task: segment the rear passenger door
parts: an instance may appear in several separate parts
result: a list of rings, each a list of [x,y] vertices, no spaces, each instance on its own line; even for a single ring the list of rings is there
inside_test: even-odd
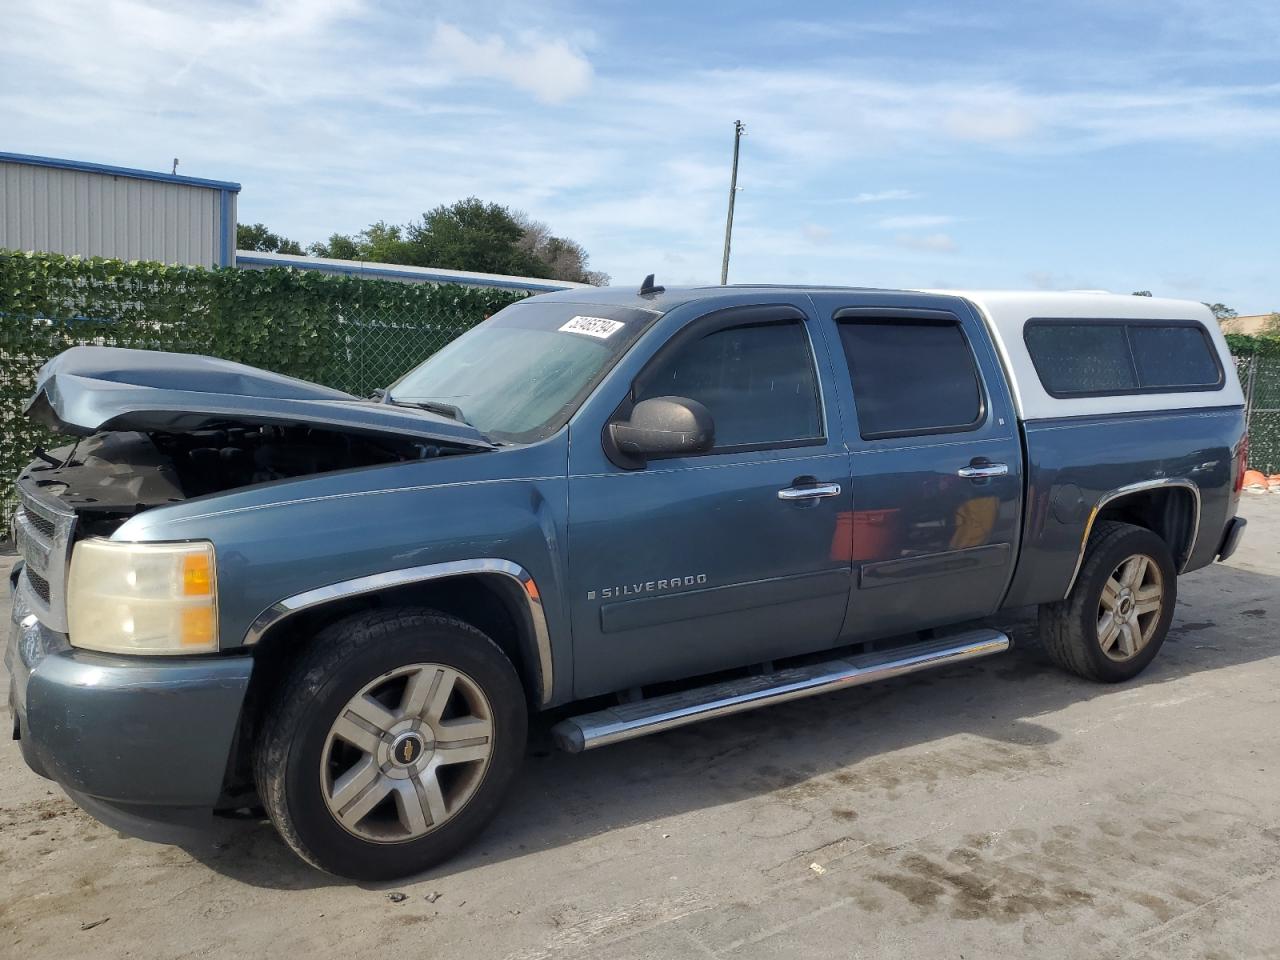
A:
[[[989,615],[997,609],[1011,579],[1017,552],[1023,486],[1021,446],[1012,402],[998,359],[982,322],[963,301],[932,297],[919,304],[861,302],[850,295],[821,295],[823,314],[830,320],[840,389],[846,401],[853,507],[845,539],[854,573],[843,637],[854,639],[922,629]]]

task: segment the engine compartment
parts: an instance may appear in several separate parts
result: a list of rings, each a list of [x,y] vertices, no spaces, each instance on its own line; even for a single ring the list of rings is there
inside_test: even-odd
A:
[[[80,535],[107,536],[131,516],[153,507],[261,483],[334,471],[429,458],[464,451],[414,440],[324,430],[308,427],[231,425],[185,433],[102,432],[50,451],[38,450],[36,459],[22,476],[76,510]]]

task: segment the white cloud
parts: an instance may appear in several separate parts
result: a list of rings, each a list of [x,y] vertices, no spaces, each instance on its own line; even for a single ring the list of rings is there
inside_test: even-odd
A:
[[[1028,103],[1026,97],[1014,94],[994,95],[978,92],[975,96],[949,110],[944,117],[945,128],[957,139],[990,142],[1025,140],[1037,127],[1035,108]]]
[[[918,199],[922,196],[914,191],[903,189],[889,189],[875,192],[861,192],[849,198],[844,202],[856,204],[863,204],[896,201],[904,201]]]
[[[815,224],[807,224],[802,227],[801,233],[808,242],[816,244],[824,244],[831,240],[832,236],[832,231],[828,228]]]
[[[3,0],[6,14],[0,36],[0,124],[6,149],[162,169],[177,155],[184,173],[244,182],[240,213],[305,242],[384,218],[396,222],[469,194],[522,208],[587,246],[596,266],[623,279],[641,276],[674,255],[688,277],[718,277],[733,118],[746,120],[733,263],[758,274],[918,283],[934,276],[944,253],[947,273],[988,271],[1006,283],[1053,255],[1008,245],[1014,255],[994,265],[963,260],[941,214],[868,221],[863,229],[881,243],[856,243],[845,226],[822,238],[830,204],[890,204],[921,199],[916,190],[875,186],[913,182],[937,197],[1007,168],[1014,178],[1061,155],[1124,149],[1151,159],[1167,144],[1194,144],[1216,152],[1227,171],[1253,148],[1280,141],[1280,85],[1244,80],[1231,44],[1212,42],[1199,52],[1236,68],[1189,75],[1159,30],[1121,59],[1094,49],[1029,53],[1003,34],[972,55],[894,54],[888,43],[858,58],[814,32],[812,58],[770,57],[732,43],[760,23],[750,19],[699,57],[697,31],[638,48],[634,30],[607,5],[501,0],[377,0]],[[1188,250],[1179,267],[1224,277]],[[1080,163],[1104,171],[1116,153]],[[1257,10],[1280,9],[1272,0],[1243,0]],[[1229,249],[1203,239],[1202,258]],[[1179,6],[1211,9],[1211,0],[1177,0]],[[1099,199],[1093,220],[1116,212]],[[1247,306],[1227,288],[1219,299]]]
[[[898,244],[908,249],[924,252],[943,253],[951,253],[957,250],[958,246],[953,238],[948,234],[941,232],[922,235],[900,235],[895,239]]]
[[[956,217],[947,215],[904,215],[881,218],[878,222],[879,228],[898,230],[911,230],[948,225],[956,222]]]
[[[590,87],[593,76],[592,66],[585,57],[560,38],[523,37],[519,44],[509,43],[498,35],[476,40],[451,24],[438,24],[428,51],[434,66],[443,64],[456,75],[503,80],[547,103],[559,103],[583,93]]]

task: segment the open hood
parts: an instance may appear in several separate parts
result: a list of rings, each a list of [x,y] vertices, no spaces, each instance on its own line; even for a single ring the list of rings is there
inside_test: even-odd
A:
[[[489,449],[495,446],[473,427],[435,413],[360,399],[338,390],[221,359],[197,355],[81,345],[67,350],[45,364],[38,373],[35,392],[23,410],[30,418],[59,432],[86,435],[102,431],[185,433],[235,424],[297,426],[351,433],[380,435]]]

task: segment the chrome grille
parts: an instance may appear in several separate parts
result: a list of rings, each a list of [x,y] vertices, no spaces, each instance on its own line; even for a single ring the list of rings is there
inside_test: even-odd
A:
[[[44,517],[32,512],[27,512],[27,517],[33,528],[49,540],[52,540],[56,534],[56,523]]]
[[[16,513],[14,526],[17,548],[23,559],[33,611],[47,627],[63,633],[67,632],[65,586],[76,515],[50,495],[37,489],[25,479],[20,479],[17,485],[20,505]]]
[[[50,601],[50,585],[48,581],[31,569],[27,567],[26,575],[37,597],[47,606]]]

